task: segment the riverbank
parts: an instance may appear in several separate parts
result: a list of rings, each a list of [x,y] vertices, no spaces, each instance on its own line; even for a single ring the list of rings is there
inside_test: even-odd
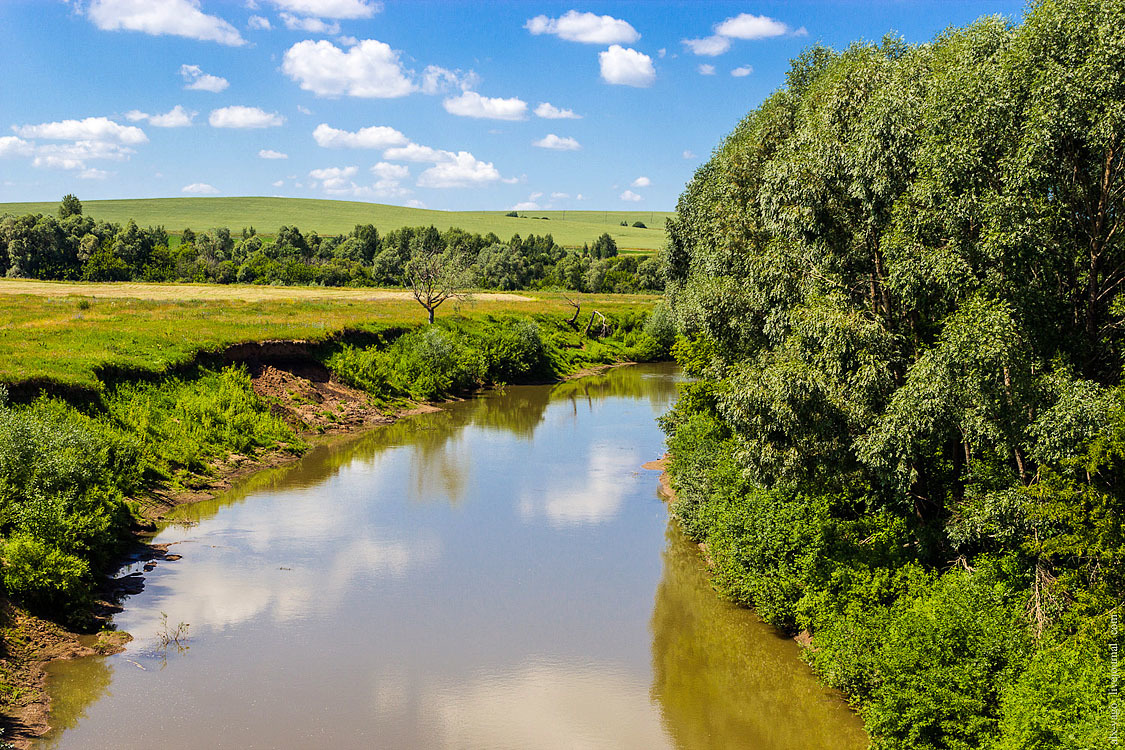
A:
[[[364,347],[352,343],[268,342],[268,345],[241,345],[210,356],[195,368],[149,382],[117,382],[97,402],[67,403],[63,398],[43,398],[24,405],[5,406],[0,433],[11,424],[34,423],[47,434],[79,429],[110,447],[109,452],[133,456],[139,465],[122,469],[101,484],[121,497],[120,508],[128,507],[131,531],[124,535],[116,503],[100,515],[117,517],[117,526],[107,523],[100,539],[108,547],[143,538],[173,506],[211,498],[256,471],[297,460],[309,447],[330,437],[388,424],[407,415],[439,408],[441,402],[506,382],[560,380],[587,374],[625,360],[660,357],[660,350],[644,339],[645,317],[611,317],[607,331],[594,338],[572,327],[561,316],[449,318],[434,328],[398,330],[371,338]],[[34,592],[32,609],[9,606],[4,628],[0,694],[6,740],[22,747],[47,730],[48,708],[43,690],[45,665],[58,658],[94,653],[113,644],[96,643],[96,633],[119,607],[120,599],[143,588],[142,575],[111,581],[70,602],[53,591]],[[119,557],[108,557],[90,570],[114,570]],[[145,564],[156,565],[170,558],[162,550],[150,555]],[[49,439],[41,452],[48,458],[55,447]],[[47,620],[30,611],[59,613]],[[132,452],[122,451],[120,443],[132,441]],[[4,573],[15,568],[6,554]],[[108,534],[123,538],[109,545]]]

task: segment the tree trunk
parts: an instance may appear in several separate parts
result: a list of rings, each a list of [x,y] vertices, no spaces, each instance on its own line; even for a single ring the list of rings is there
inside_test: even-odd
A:
[[[434,308],[427,308],[428,312],[428,320],[429,324],[434,324],[435,312]]]

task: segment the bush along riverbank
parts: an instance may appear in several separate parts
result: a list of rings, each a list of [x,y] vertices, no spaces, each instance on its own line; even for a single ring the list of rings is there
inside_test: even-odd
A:
[[[46,727],[27,712],[43,711],[41,663],[53,655],[83,653],[83,649],[47,646],[67,637],[51,621],[81,632],[95,631],[105,623],[94,614],[106,611],[104,579],[140,530],[172,503],[211,495],[231,475],[301,455],[317,435],[385,422],[419,402],[462,396],[493,385],[559,380],[589,368],[621,362],[667,359],[674,334],[666,308],[613,312],[589,326],[559,315],[447,317],[430,326],[385,329],[317,344],[274,342],[236,346],[168,376],[138,380],[122,377],[97,395],[72,402],[46,395],[16,405],[0,389],[0,568],[4,592],[0,676],[0,710],[8,738],[30,735]]]
[[[1125,298],[1125,69],[1121,56],[1125,3],[1040,0],[1019,26],[992,16],[914,47],[893,38],[836,52],[817,46],[794,61],[785,86],[744,119],[690,182],[669,225],[668,298],[684,340],[675,353],[694,380],[665,419],[676,514],[687,533],[707,545],[718,589],[788,633],[812,635],[808,661],[831,685],[842,688],[861,712],[876,748],[990,750],[1111,747],[1119,735],[1115,669],[1125,585],[1125,392],[1121,384]]]

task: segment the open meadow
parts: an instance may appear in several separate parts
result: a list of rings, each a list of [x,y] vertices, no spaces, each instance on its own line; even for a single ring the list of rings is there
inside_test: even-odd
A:
[[[603,233],[610,233],[622,251],[653,251],[663,246],[665,221],[673,213],[656,211],[520,211],[520,218],[506,216],[504,211],[442,211],[349,201],[260,197],[216,198],[183,198],[82,201],[84,213],[96,219],[125,224],[131,219],[141,226],[163,226],[173,237],[188,227],[198,232],[217,227],[228,227],[236,234],[243,228],[252,226],[262,235],[271,236],[283,225],[296,226],[303,232],[315,231],[322,235],[342,234],[361,224],[373,224],[383,233],[406,226],[433,226],[442,231],[452,227],[479,234],[493,232],[505,242],[515,233],[522,236],[551,234],[557,243],[565,247],[581,247],[586,243],[592,244]],[[0,203],[0,215],[54,214],[58,208],[57,202],[32,202],[28,203]],[[632,227],[638,221],[648,228]]]
[[[157,373],[190,359],[199,352],[216,350],[235,343],[280,339],[322,340],[344,329],[422,324],[427,314],[404,290],[229,285],[70,283],[0,279],[0,383],[44,382],[79,388],[99,388],[98,369],[107,366]],[[438,310],[438,318],[459,313],[473,317],[505,313],[528,314],[549,312],[569,315],[573,309],[559,294],[537,292],[517,294],[477,293],[462,303],[449,302]],[[570,295],[582,298],[584,315],[594,307],[607,312],[652,306],[653,295]]]

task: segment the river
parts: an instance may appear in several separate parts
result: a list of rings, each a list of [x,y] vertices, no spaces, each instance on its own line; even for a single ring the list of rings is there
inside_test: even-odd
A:
[[[114,622],[136,638],[122,654],[55,663],[50,672],[54,729],[39,745],[51,749],[348,748],[715,748],[859,750],[867,744],[859,719],[800,662],[797,645],[713,593],[697,550],[678,530],[657,494],[658,475],[640,466],[662,454],[662,435],[655,420],[675,399],[676,371],[666,364],[622,368],[560,385],[512,387],[313,449],[297,463],[257,475],[212,501],[181,508],[156,539],[183,559],[159,562]]]

